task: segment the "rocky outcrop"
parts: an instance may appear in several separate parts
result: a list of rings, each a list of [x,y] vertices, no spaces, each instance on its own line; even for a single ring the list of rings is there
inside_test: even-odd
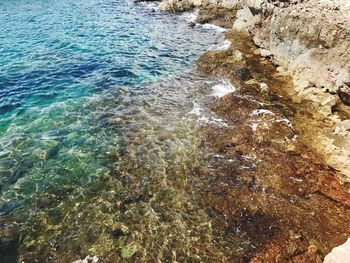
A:
[[[323,257],[335,246],[343,244],[350,234],[347,229],[350,204],[349,186],[350,180],[350,3],[346,0],[205,0],[193,3],[193,7],[200,7],[197,23],[211,23],[235,30],[225,36],[233,43],[229,49],[222,51],[209,51],[198,60],[198,67],[204,72],[228,78],[239,90],[238,94],[230,95],[219,100],[213,108],[220,117],[230,120],[232,129],[213,131],[210,140],[220,151],[230,156],[236,167],[245,167],[243,156],[248,154],[261,157],[261,163],[248,172],[235,168],[222,172],[223,176],[215,181],[206,195],[207,205],[225,216],[233,230],[239,229],[245,233],[259,250],[245,254],[251,262],[322,262]],[[269,122],[276,114],[275,109],[287,119],[291,120],[292,131]],[[325,262],[336,262],[333,257],[347,258],[344,248],[349,246],[347,242],[327,257]],[[266,122],[253,123],[249,114],[253,111],[267,113]],[[262,104],[274,108],[266,110],[258,111]],[[261,230],[258,225],[271,225],[270,229]],[[225,229],[239,243],[237,234]],[[292,206],[278,203],[285,198]],[[299,204],[293,202],[297,195]],[[218,228],[223,220],[218,218]],[[237,262],[247,260],[238,257]],[[170,1],[164,0],[163,6]],[[316,215],[322,215],[320,221]],[[307,219],[311,212],[312,218]]]
[[[194,2],[195,1],[187,0],[168,0],[160,3],[160,9],[164,11],[176,13],[176,12],[180,12],[189,11],[195,7],[196,6]]]
[[[304,141],[318,151],[329,164],[344,174],[343,182],[350,182],[350,127],[348,119],[350,118],[350,59],[350,3],[346,0],[334,1],[324,0],[209,0],[164,0],[161,4],[162,10],[182,11],[201,6],[197,22],[201,23],[212,22],[217,25],[228,27],[232,24],[233,29],[250,33],[254,42],[260,49],[260,54],[270,58],[279,68],[280,73],[291,76],[294,84],[293,94],[289,94],[296,102],[309,101],[316,130],[310,129],[303,129],[299,132],[309,138]],[[320,126],[319,122],[325,124]]]
[[[218,26],[226,28],[231,28],[233,23],[236,19],[236,16],[237,10],[233,8],[227,8],[220,6],[215,5],[215,6],[212,5],[208,3],[204,4],[203,4],[199,10],[196,22],[201,24],[210,23],[215,25]]]
[[[227,50],[208,51],[198,61],[198,67],[202,72],[226,77],[235,85],[236,91],[217,100],[212,107],[219,117],[226,120],[227,127],[212,127],[205,143],[221,155],[214,180],[205,194],[206,205],[216,212],[213,223],[216,228],[221,228],[243,252],[236,251],[230,256],[231,262],[267,263],[274,262],[300,262],[321,263],[323,258],[332,248],[345,242],[350,234],[347,224],[350,214],[350,195],[339,182],[336,171],[327,166],[312,149],[304,145],[303,140],[297,136],[296,131],[309,123],[302,118],[310,105],[291,101],[289,94],[293,87],[292,79],[279,73],[269,59],[260,56],[257,48],[247,34],[235,31],[226,34],[226,39],[233,43]],[[228,159],[230,165],[225,164],[224,159]]]
[[[347,89],[350,75],[350,48],[350,5],[348,1],[298,1],[280,6],[260,5],[259,23],[250,26],[249,30],[252,34],[255,44],[269,51],[273,56],[274,62],[282,67],[286,74],[292,76],[295,91],[298,96],[294,99],[311,101],[316,111],[314,115],[318,123],[327,122],[327,125],[314,134],[314,139],[308,141],[312,147],[322,154],[330,165],[343,172],[346,176],[350,178],[350,127],[347,123],[349,109],[345,107],[340,111],[335,109],[341,104],[345,105],[349,94]]]

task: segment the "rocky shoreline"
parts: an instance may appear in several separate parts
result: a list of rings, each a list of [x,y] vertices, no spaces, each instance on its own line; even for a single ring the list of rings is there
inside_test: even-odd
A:
[[[279,73],[271,62],[257,54],[255,46],[248,35],[244,36],[238,32],[230,31],[225,37],[233,43],[229,49],[222,51],[209,51],[198,60],[198,68],[206,73],[227,77],[235,86],[237,91],[218,100],[212,107],[219,117],[229,121],[228,129],[214,129],[208,133],[210,147],[215,149],[232,160],[234,165],[228,167],[223,165],[223,170],[208,192],[208,203],[214,210],[230,216],[229,227],[234,229],[238,226],[248,233],[247,239],[256,242],[253,246],[260,248],[253,251],[249,249],[243,253],[252,262],[321,262],[325,256],[332,248],[345,242],[350,233],[347,226],[350,214],[350,196],[345,187],[340,184],[339,173],[325,163],[320,156],[305,143],[304,134],[298,132],[309,124],[309,104],[295,103],[289,95],[293,87],[291,79]],[[245,170],[236,167],[251,167],[247,157],[253,157],[254,168]],[[270,230],[261,230],[262,226],[268,227]],[[238,258],[233,261],[238,262],[245,259]]]
[[[237,91],[219,99],[209,107],[220,117],[228,121],[231,128],[214,128],[208,131],[207,147],[214,149],[235,165],[224,165],[205,195],[205,203],[212,211],[216,228],[227,232],[242,250],[234,250],[227,258],[236,262],[322,262],[327,254],[335,247],[344,243],[350,235],[348,224],[350,217],[350,109],[349,58],[350,37],[349,24],[350,4],[345,1],[293,0],[295,1],[235,0],[218,1],[184,0],[165,0],[159,4],[163,11],[181,12],[199,8],[196,23],[209,23],[230,29],[224,38],[232,43],[228,49],[207,52],[198,61],[198,69],[205,73],[226,78],[236,87]],[[332,259],[329,255],[324,262],[345,262],[340,258]],[[244,240],[249,240],[255,249],[244,247]],[[236,167],[255,167],[246,170]],[[251,164],[248,157],[254,158]]]
[[[157,262],[322,263],[345,263],[350,257],[349,126],[348,53],[348,19],[346,15],[350,7],[344,0],[333,3],[328,0],[164,0],[160,3],[142,4],[135,16],[147,5],[146,19],[155,14],[150,26],[176,20],[154,31],[161,34],[180,19],[177,35],[172,33],[169,39],[172,47],[174,37],[183,35],[182,43],[201,43],[201,50],[210,47],[197,61],[197,68],[165,80],[152,82],[146,87],[150,92],[141,92],[138,86],[130,86],[105,93],[101,98],[88,102],[87,107],[99,112],[93,119],[99,125],[113,128],[111,135],[120,134],[118,142],[102,157],[107,170],[80,185],[65,184],[61,187],[33,195],[29,199],[6,203],[0,210],[0,257],[7,262]],[[40,160],[63,153],[61,149],[53,147]],[[189,12],[179,17],[160,14],[159,9],[169,12]],[[226,32],[222,44],[211,46],[222,33]],[[211,29],[216,29],[214,41],[204,42],[206,37],[212,35]],[[186,48],[174,42],[181,55]],[[203,38],[194,38],[197,32],[206,32]],[[189,44],[187,51],[194,50],[193,44]],[[14,177],[21,177],[21,172],[15,172]],[[79,135],[79,145],[84,144]],[[145,26],[137,21],[142,30]]]
[[[165,11],[178,12],[187,11],[200,6],[199,15],[197,19],[198,24],[210,22],[216,25],[236,30],[237,34],[248,34],[256,46],[256,53],[271,60],[277,67],[278,73],[291,77],[293,87],[290,91],[289,96],[295,103],[308,103],[313,110],[309,110],[314,123],[310,132],[307,128],[303,129],[304,137],[309,146],[315,149],[327,163],[344,175],[341,179],[343,183],[350,183],[350,83],[349,49],[350,45],[349,30],[350,20],[348,15],[350,11],[350,4],[346,1],[329,1],[311,0],[307,1],[299,0],[290,1],[240,0],[212,1],[190,0],[166,0],[160,3],[160,8]]]

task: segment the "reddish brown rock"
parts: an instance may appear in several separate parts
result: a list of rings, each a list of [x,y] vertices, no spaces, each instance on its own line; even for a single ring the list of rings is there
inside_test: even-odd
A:
[[[303,127],[309,125],[308,129],[312,129],[309,112],[308,104],[295,104],[290,98],[291,83],[289,79],[278,74],[274,65],[254,53],[255,47],[247,37],[236,32],[225,36],[235,44],[226,51],[210,51],[203,55],[198,63],[198,67],[205,72],[228,78],[236,87],[237,91],[217,100],[211,107],[214,112],[227,123],[228,127],[212,127],[207,132],[206,146],[223,157],[219,160],[213,160],[212,164],[216,171],[216,175],[206,193],[204,199],[207,206],[215,212],[214,226],[226,233],[234,246],[232,248],[235,252],[231,262],[322,262],[322,258],[334,247],[344,242],[350,234],[348,223],[350,219],[349,194],[339,181],[339,175],[332,169],[311,149],[304,144],[304,137],[298,136]],[[240,79],[234,72],[243,66],[248,69],[253,79]],[[268,88],[260,89],[263,82]],[[235,54],[241,54],[239,60]]]

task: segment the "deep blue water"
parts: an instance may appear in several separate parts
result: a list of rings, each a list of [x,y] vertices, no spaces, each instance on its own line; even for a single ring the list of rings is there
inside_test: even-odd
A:
[[[191,110],[195,97],[204,92],[200,86],[206,81],[196,74],[194,63],[197,57],[220,39],[221,33],[212,29],[199,26],[193,29],[188,26],[189,14],[176,15],[162,13],[149,4],[136,4],[128,0],[0,0],[0,211],[12,222],[11,215],[18,219],[16,211],[26,212],[29,218],[39,212],[31,207],[34,199],[39,201],[45,193],[63,193],[89,185],[99,178],[108,175],[115,162],[112,157],[114,152],[123,151],[123,147],[138,134],[154,137],[160,148],[145,149],[146,156],[155,149],[163,149],[159,155],[163,167],[166,160],[174,160],[185,153],[176,150],[176,155],[166,153],[172,147],[160,145],[167,135],[179,131],[178,135],[167,138],[167,144],[179,139],[179,145],[192,145],[183,138],[192,128],[182,124],[184,114]],[[8,238],[0,235],[0,251],[2,242]],[[155,130],[161,138],[151,135]],[[121,175],[127,172],[119,171]]]
[[[1,64],[0,73],[1,99],[0,112],[3,117],[14,114],[21,115],[30,107],[84,96],[121,85],[134,84],[177,73],[181,70],[186,69],[211,40],[207,38],[209,34],[188,29],[186,23],[177,23],[178,17],[170,15],[164,15],[159,12],[151,13],[151,9],[143,5],[135,6],[132,2],[123,0],[115,1],[89,1],[2,1],[0,7],[0,20],[1,24],[0,43],[0,60]],[[10,120],[2,125],[2,133],[8,126]]]

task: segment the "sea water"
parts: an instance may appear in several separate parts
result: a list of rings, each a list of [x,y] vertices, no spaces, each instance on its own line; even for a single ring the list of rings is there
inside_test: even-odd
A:
[[[136,4],[128,0],[0,0],[0,198],[1,256],[5,261],[12,262],[17,258],[39,260],[50,258],[56,263],[59,257],[64,262],[91,255],[109,256],[108,246],[111,250],[116,249],[105,236],[105,229],[99,225],[111,224],[110,229],[130,229],[134,224],[137,233],[129,240],[117,241],[118,258],[128,258],[148,247],[143,255],[152,258],[162,245],[156,242],[167,242],[175,232],[185,243],[191,240],[187,232],[189,228],[180,217],[190,213],[183,206],[196,206],[187,183],[189,174],[193,175],[200,164],[200,136],[195,115],[190,114],[194,104],[214,86],[213,81],[197,73],[194,64],[199,55],[222,40],[222,30],[198,26],[190,28],[187,21],[190,14],[180,15],[161,13],[154,4]],[[141,216],[136,211],[132,219],[123,217],[125,200],[140,200],[149,222],[133,222]],[[154,207],[171,211],[167,212],[179,229],[172,232]],[[146,239],[145,226],[154,227],[151,231],[158,240]],[[165,195],[160,199],[152,207],[149,197]],[[156,224],[163,225],[164,237],[157,233]],[[203,222],[203,228],[207,228],[208,221],[199,219],[192,222]],[[179,244],[181,254],[187,253],[184,244]],[[102,208],[102,204],[115,206],[119,208]]]

